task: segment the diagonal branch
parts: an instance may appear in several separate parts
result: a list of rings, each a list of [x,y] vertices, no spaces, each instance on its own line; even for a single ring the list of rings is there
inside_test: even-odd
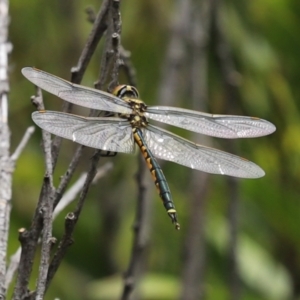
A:
[[[83,173],[72,186],[64,195],[61,200],[59,204],[56,208],[53,213],[53,220],[72,202],[74,201],[77,195],[83,187],[87,174]],[[11,257],[9,266],[6,273],[5,280],[5,285],[6,289],[8,288],[13,279],[15,273],[19,265],[21,253],[21,246]],[[92,182],[94,183],[99,179],[103,177],[110,171],[113,166],[112,163],[107,163],[97,170],[96,176]]]
[[[11,156],[11,160],[15,162],[19,157],[21,154],[23,150],[27,144],[30,138],[34,132],[35,131],[35,127],[33,126],[29,126],[31,127],[28,127],[21,141],[18,146],[15,150],[13,154]]]
[[[110,0],[104,0],[102,4],[101,8],[94,22],[93,23],[93,27],[86,43],[76,66],[72,68],[71,73],[72,71],[72,82],[76,83],[80,83],[83,77],[83,75],[98,44],[103,35],[107,28],[107,18]]]
[[[65,255],[68,248],[73,242],[72,236],[76,225],[80,215],[85,201],[87,196],[88,191],[94,179],[97,172],[96,168],[99,160],[101,156],[101,150],[96,150],[91,160],[91,161],[84,184],[83,188],[80,194],[79,200],[76,207],[74,212],[68,214],[65,220],[65,231],[64,235],[52,260],[50,265],[47,278],[46,287],[47,289],[51,282],[61,262]]]

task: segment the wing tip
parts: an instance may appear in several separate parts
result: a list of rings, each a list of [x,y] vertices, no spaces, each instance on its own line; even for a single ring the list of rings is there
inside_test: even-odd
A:
[[[35,77],[35,74],[45,72],[37,68],[33,67],[23,67],[21,70],[22,75],[29,80],[30,80]]]

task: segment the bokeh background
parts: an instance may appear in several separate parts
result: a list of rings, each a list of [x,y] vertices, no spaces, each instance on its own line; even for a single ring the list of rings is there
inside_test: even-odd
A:
[[[278,130],[271,136],[248,140],[240,140],[230,143],[214,139],[208,139],[175,129],[171,130],[187,138],[238,154],[255,162],[265,170],[267,176],[254,180],[233,180],[217,175],[208,175],[171,163],[162,164],[176,204],[182,229],[178,232],[174,230],[151,181],[150,174],[146,174],[147,192],[151,201],[148,210],[150,226],[146,238],[146,253],[139,299],[177,299],[183,292],[181,286],[188,271],[188,253],[198,254],[199,267],[197,281],[200,293],[199,299],[292,299],[300,299],[300,208],[299,203],[300,181],[300,120],[299,116],[300,74],[300,50],[300,0],[225,0],[214,4],[218,7],[218,21],[235,70],[233,77],[233,94],[227,91],[218,50],[218,34],[213,26],[207,32],[209,39],[204,47],[206,55],[202,63],[203,71],[199,77],[188,74],[194,61],[179,64],[177,70],[180,74],[180,91],[171,100],[170,105],[193,109],[201,107],[211,113],[233,113],[256,116],[273,122]],[[118,299],[121,292],[122,276],[128,266],[132,244],[132,226],[134,221],[137,196],[135,176],[138,166],[137,156],[120,154],[115,157],[100,159],[100,165],[112,161],[113,169],[92,188],[74,235],[75,243],[70,249],[47,294],[46,299]],[[33,124],[30,113],[35,110],[29,100],[35,89],[20,73],[23,66],[34,66],[63,78],[70,79],[70,68],[75,66],[92,26],[87,20],[85,8],[91,5],[98,12],[102,1],[58,1],[13,0],[10,4],[11,23],[9,36],[14,48],[10,58],[10,79],[11,87],[9,116],[12,150],[17,146],[26,128]],[[181,15],[176,15],[180,1],[138,0],[122,1],[122,44],[131,54],[132,62],[136,70],[138,86],[142,99],[149,105],[164,103],[162,83],[166,77],[166,65],[174,23]],[[41,133],[38,128],[18,161],[13,184],[13,205],[10,234],[9,254],[13,254],[19,246],[17,228],[29,227],[38,198],[44,172],[43,152],[40,146]],[[65,171],[76,145],[69,141],[64,141],[55,174],[56,184]],[[91,87],[99,74],[102,44],[100,44],[84,77],[83,84]],[[194,104],[188,83],[199,80],[199,87],[205,88],[205,97],[199,94],[199,102],[205,98],[205,103]],[[75,206],[71,205],[54,222],[54,236],[60,239],[64,229],[64,216]],[[44,97],[47,109],[60,110],[63,102],[45,92]],[[85,171],[93,151],[87,148],[75,176]],[[203,14],[202,25],[211,21],[208,14]],[[74,113],[85,114],[86,110],[75,108]],[[37,272],[35,268],[31,284],[33,289]],[[206,2],[198,0],[193,3],[195,7]],[[126,81],[126,77],[121,74],[120,79]]]

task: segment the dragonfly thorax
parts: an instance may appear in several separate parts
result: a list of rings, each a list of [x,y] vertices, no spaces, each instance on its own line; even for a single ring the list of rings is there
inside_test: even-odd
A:
[[[147,127],[148,123],[148,121],[146,117],[142,115],[132,115],[134,114],[130,115],[128,119],[130,123],[133,128],[138,128]]]

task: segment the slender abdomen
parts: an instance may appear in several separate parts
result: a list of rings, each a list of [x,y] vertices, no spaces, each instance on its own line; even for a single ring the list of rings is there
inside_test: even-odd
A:
[[[137,143],[140,149],[150,171],[158,192],[163,202],[165,208],[172,221],[175,225],[176,229],[179,230],[180,226],[177,220],[177,215],[175,207],[172,198],[170,190],[165,177],[162,170],[151,152],[148,148],[143,136],[141,130],[137,128],[133,128],[133,133],[135,142]]]

